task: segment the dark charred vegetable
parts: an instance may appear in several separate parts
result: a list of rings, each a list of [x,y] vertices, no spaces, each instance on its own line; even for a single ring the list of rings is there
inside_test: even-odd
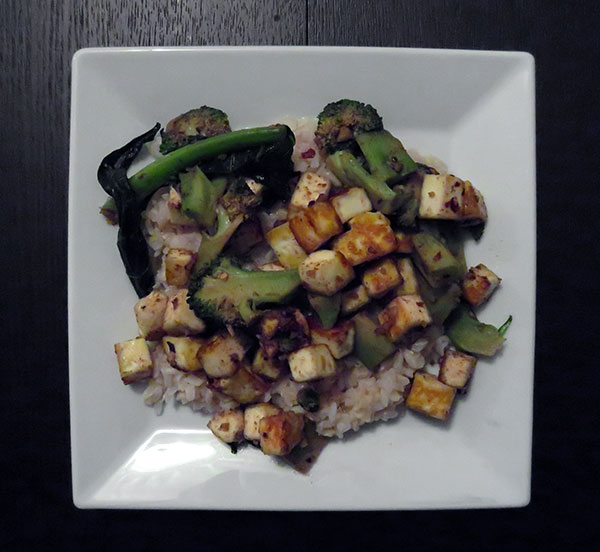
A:
[[[138,296],[143,297],[150,292],[154,284],[154,276],[151,268],[148,247],[141,228],[141,214],[144,206],[140,201],[127,177],[127,170],[145,143],[153,140],[160,127],[158,122],[153,128],[132,140],[124,146],[112,152],[103,159],[97,173],[98,180],[105,192],[111,196],[115,203],[119,223],[118,240],[118,248],[128,276]]]
[[[259,333],[258,337],[262,350],[268,358],[284,362],[287,358],[289,353],[308,345],[310,342],[309,326],[305,318],[299,310],[294,308],[285,308],[281,309],[267,311],[262,317],[259,324]]]
[[[172,119],[161,133],[162,140],[160,148],[161,153],[168,153],[178,148],[206,138],[230,132],[231,130],[227,114],[220,110],[209,106],[201,106],[203,107],[191,110]]]
[[[461,303],[451,314],[448,318],[445,325],[446,333],[452,342],[458,349],[471,353],[487,356],[493,356],[502,346],[505,340],[502,334],[498,329],[491,325],[480,322],[468,307]],[[508,326],[505,323],[503,331],[504,333]]]
[[[302,408],[308,412],[314,413],[318,411],[320,407],[320,396],[315,390],[310,387],[304,387],[298,392],[297,399],[298,403]]]
[[[327,104],[318,116],[318,124],[315,133],[315,140],[318,146],[330,153],[343,149],[354,148],[356,144],[354,140],[356,133],[383,130],[383,121],[373,106],[353,100],[343,99]]]

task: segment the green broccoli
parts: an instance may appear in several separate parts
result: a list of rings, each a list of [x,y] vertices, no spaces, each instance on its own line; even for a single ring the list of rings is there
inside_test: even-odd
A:
[[[216,207],[218,199],[222,196],[226,186],[226,179],[222,178],[215,179],[211,182],[206,176],[198,167],[194,167],[186,172],[179,175],[179,179],[181,183],[181,190],[182,202],[181,207],[184,214],[193,219],[203,228],[212,228],[215,222],[217,214]]]
[[[239,215],[232,221],[223,207],[219,206],[216,208],[217,224],[217,229],[214,235],[209,235],[206,233],[202,233],[202,240],[196,256],[196,261],[192,273],[192,277],[202,275],[220,254],[232,236],[244,219],[243,215]]]
[[[263,186],[250,179],[243,177],[233,177],[229,179],[227,190],[218,202],[223,206],[230,218],[234,218],[242,214],[245,218],[252,212],[254,208],[260,205],[262,201],[262,190]]]
[[[203,276],[194,278],[190,285],[188,295],[188,303],[198,317],[216,320],[225,324],[242,325],[251,323],[261,313],[258,309],[261,305],[285,302],[301,284],[298,271],[293,269],[282,271],[250,271],[243,269],[235,264],[228,258],[222,258],[213,264],[210,270]]]
[[[356,133],[383,130],[383,121],[373,106],[353,100],[343,99],[327,104],[318,116],[318,124],[315,133],[315,141],[320,148],[330,153],[343,149],[355,148],[354,138]]]
[[[178,148],[203,139],[209,137],[231,132],[227,114],[216,108],[205,106],[191,110],[172,119],[167,125],[165,129],[161,131],[162,142],[160,146],[160,150],[163,154],[168,153]]]

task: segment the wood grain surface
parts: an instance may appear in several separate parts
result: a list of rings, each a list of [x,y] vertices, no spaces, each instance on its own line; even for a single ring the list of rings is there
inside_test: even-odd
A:
[[[530,550],[551,539],[555,549],[585,549],[599,533],[593,522],[595,495],[591,490],[591,469],[600,462],[597,432],[597,361],[592,346],[596,344],[598,290],[596,273],[589,259],[597,253],[599,196],[596,191],[599,121],[596,68],[600,55],[597,23],[600,10],[597,3],[530,0],[220,0],[0,0],[1,81],[0,174],[2,183],[0,261],[8,283],[1,289],[3,369],[5,376],[0,470],[3,474],[4,497],[12,507],[1,521],[0,551],[42,550],[59,547],[101,551],[127,544],[127,551],[200,546],[204,549],[230,549],[235,546],[308,550],[347,540],[350,551],[388,542],[403,547],[430,544],[440,549],[483,550]],[[247,514],[78,511],[71,505],[67,359],[67,205],[70,86],[70,61],[75,50],[87,46],[204,45],[213,44],[261,44],[391,46],[525,50],[536,57],[538,153],[538,273],[535,417],[532,504],[523,510],[502,511],[329,514]]]

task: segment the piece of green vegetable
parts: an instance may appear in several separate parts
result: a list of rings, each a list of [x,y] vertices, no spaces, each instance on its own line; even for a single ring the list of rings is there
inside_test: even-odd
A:
[[[412,236],[414,247],[414,251],[412,257],[416,265],[432,287],[441,287],[447,285],[452,282],[460,280],[464,277],[465,269],[464,265],[458,260],[454,256],[443,243],[430,234],[423,231]]]
[[[331,329],[336,323],[341,307],[341,294],[337,293],[332,296],[325,296],[309,293],[308,298],[310,304],[317,314],[324,329]]]
[[[502,333],[494,326],[480,322],[468,307],[461,303],[451,314],[448,318],[445,325],[446,334],[457,348],[467,352],[487,356],[493,356],[502,346],[505,340]]]
[[[510,315],[504,324],[503,324],[498,328],[498,332],[503,336],[505,335],[512,322],[513,317]]]
[[[368,369],[372,370],[395,351],[396,347],[385,335],[377,333],[377,325],[375,321],[370,318],[368,314],[364,312],[360,312],[352,318],[355,325],[355,339],[354,354]]]
[[[196,166],[186,172],[180,174],[179,179],[181,183],[181,194],[182,200],[181,209],[185,215],[193,219],[203,228],[212,228],[216,219],[217,214],[216,210],[217,200],[221,197],[225,190],[227,183],[225,178],[216,179],[211,182],[201,170]]]

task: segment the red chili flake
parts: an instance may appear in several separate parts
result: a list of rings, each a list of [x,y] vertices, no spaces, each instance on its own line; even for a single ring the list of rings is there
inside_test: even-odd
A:
[[[439,261],[441,258],[441,252],[438,252],[433,258],[434,261]]]
[[[315,150],[311,148],[310,148],[303,152],[302,151],[301,157],[304,159],[313,159],[316,154]]]

